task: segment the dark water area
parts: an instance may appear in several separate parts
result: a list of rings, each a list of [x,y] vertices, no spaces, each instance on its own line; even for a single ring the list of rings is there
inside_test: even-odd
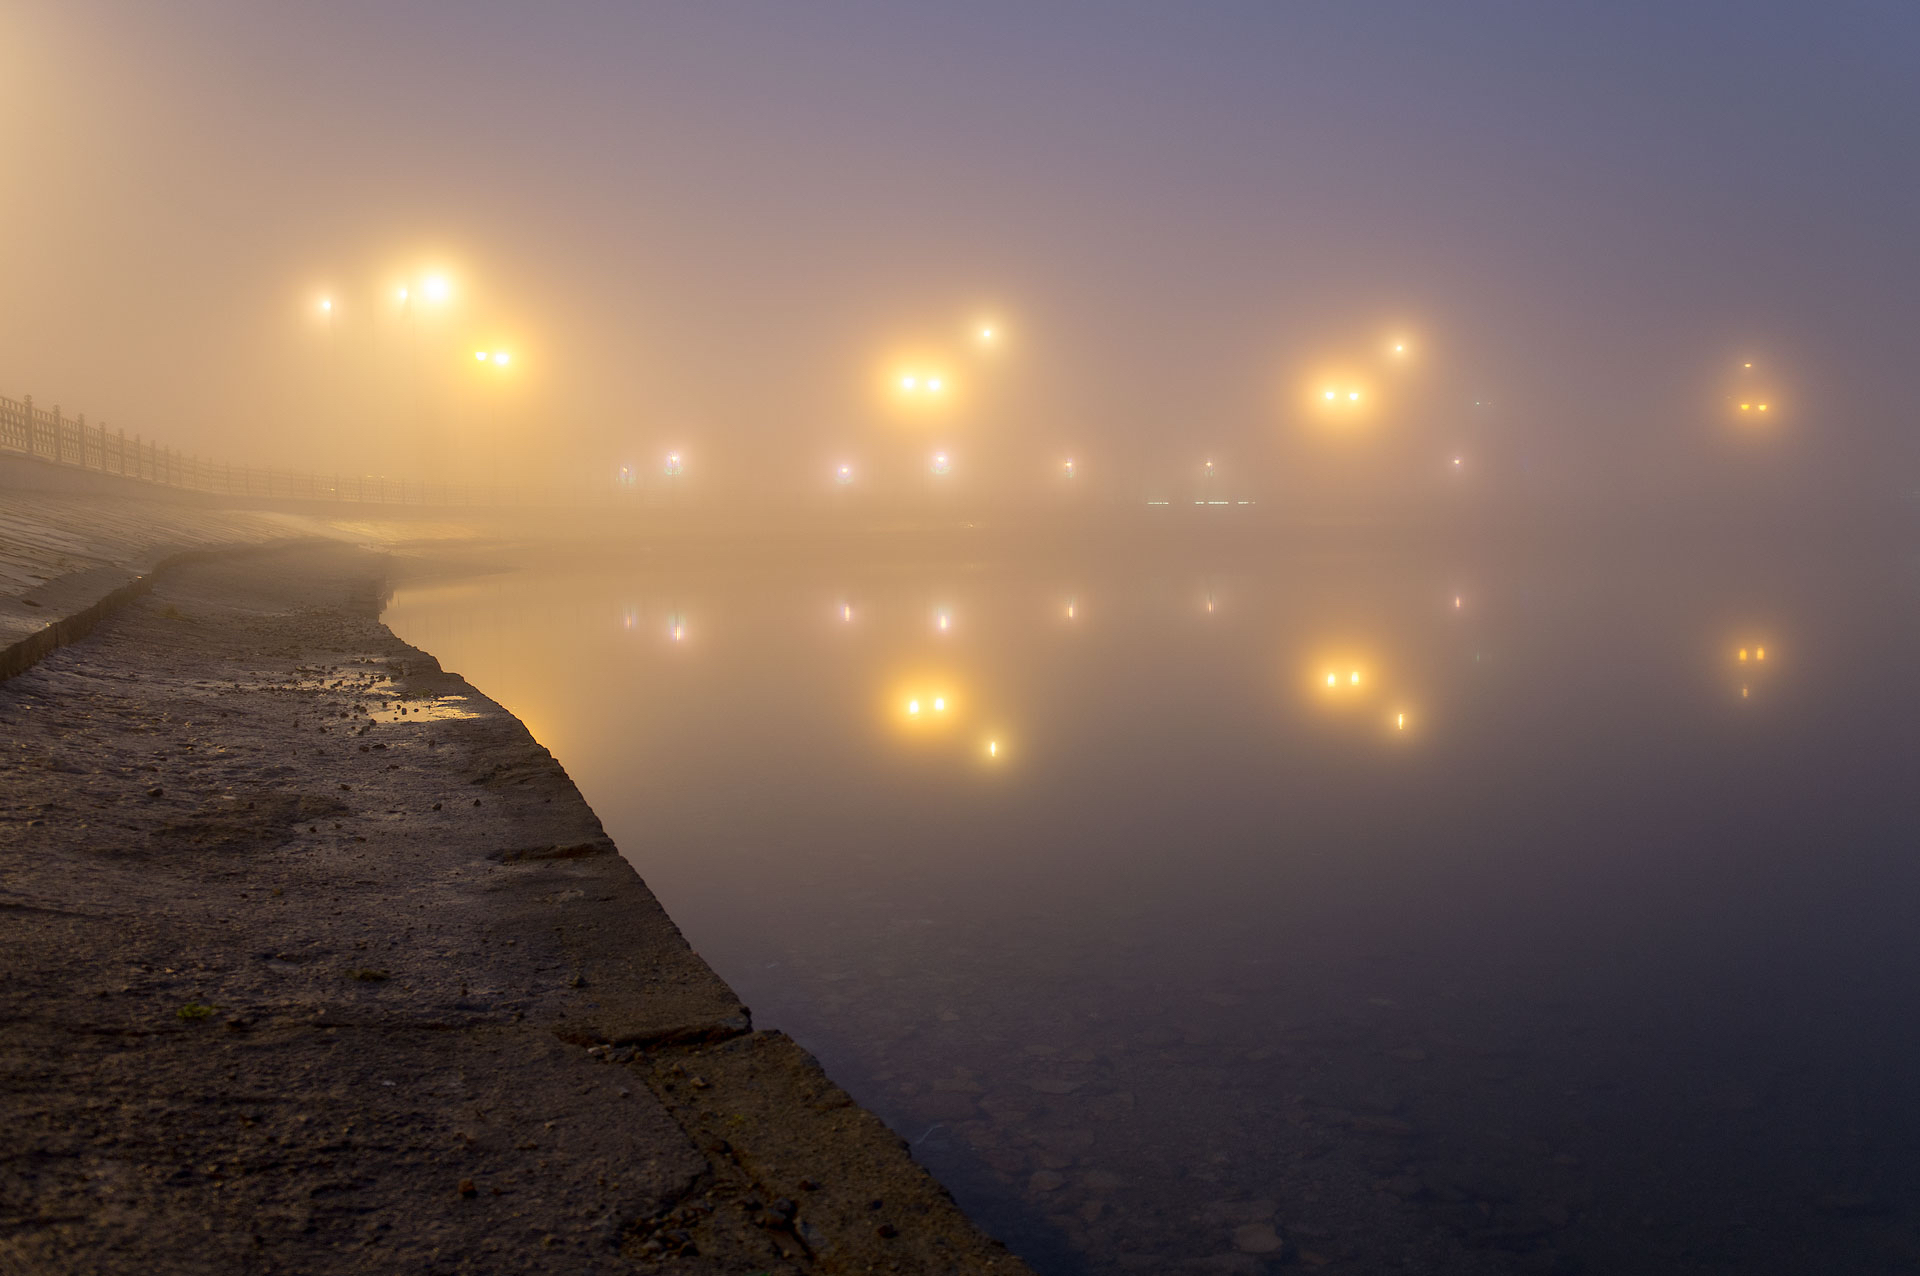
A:
[[[1362,549],[1301,548],[1280,536],[1134,552],[785,555],[765,549],[540,558],[492,575],[402,586],[388,623],[517,713],[562,762],[693,944],[753,1007],[758,1025],[787,1030],[905,1138],[971,1214],[1045,1273],[1273,1269],[1463,1272],[1906,1272],[1920,1270],[1920,730],[1920,555],[1896,538],[1529,543],[1466,550],[1411,537]]]

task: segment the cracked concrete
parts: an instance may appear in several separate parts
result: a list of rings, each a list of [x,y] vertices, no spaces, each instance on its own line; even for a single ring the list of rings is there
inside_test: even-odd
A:
[[[299,545],[171,566],[78,642],[0,685],[0,913],[9,957],[0,976],[0,1116],[0,1272],[442,1272],[1020,1272],[1024,1267],[970,1225],[881,1122],[858,1108],[784,1035],[752,1032],[746,1009],[687,945],[555,761],[510,714],[379,624],[381,560],[345,546]]]

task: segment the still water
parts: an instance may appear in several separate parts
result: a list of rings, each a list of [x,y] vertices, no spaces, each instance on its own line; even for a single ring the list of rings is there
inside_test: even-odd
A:
[[[1691,549],[1299,549],[1275,540],[1126,554],[652,554],[583,567],[530,558],[507,572],[401,587],[386,619],[511,709],[562,762],[692,943],[753,1007],[758,1025],[787,1030],[903,1136],[976,1218],[1046,1273],[1306,1268],[1450,1272],[1872,1272],[1920,1270],[1920,813],[1916,561],[1911,551],[1699,544]]]

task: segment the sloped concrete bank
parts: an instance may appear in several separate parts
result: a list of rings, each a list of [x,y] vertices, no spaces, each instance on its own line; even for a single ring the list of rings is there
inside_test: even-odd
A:
[[[751,1029],[745,1007],[689,948],[556,762],[512,716],[379,623],[381,559],[348,547],[309,544],[178,564],[74,643],[0,686],[0,918],[7,956],[0,978],[0,1272],[1024,1272],[1024,1266],[971,1226],[893,1134],[848,1099],[790,1039]]]

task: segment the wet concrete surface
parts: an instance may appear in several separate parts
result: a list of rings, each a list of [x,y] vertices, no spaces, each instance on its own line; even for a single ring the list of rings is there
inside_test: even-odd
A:
[[[171,569],[92,632],[0,686],[0,910],[8,935],[0,1034],[0,1270],[25,1272],[374,1271],[1022,1271],[1021,1265],[972,1226],[880,1121],[857,1107],[784,1035],[752,1032],[746,1010],[681,937],[555,761],[513,716],[379,624],[381,560],[345,546],[306,545],[209,559]]]

